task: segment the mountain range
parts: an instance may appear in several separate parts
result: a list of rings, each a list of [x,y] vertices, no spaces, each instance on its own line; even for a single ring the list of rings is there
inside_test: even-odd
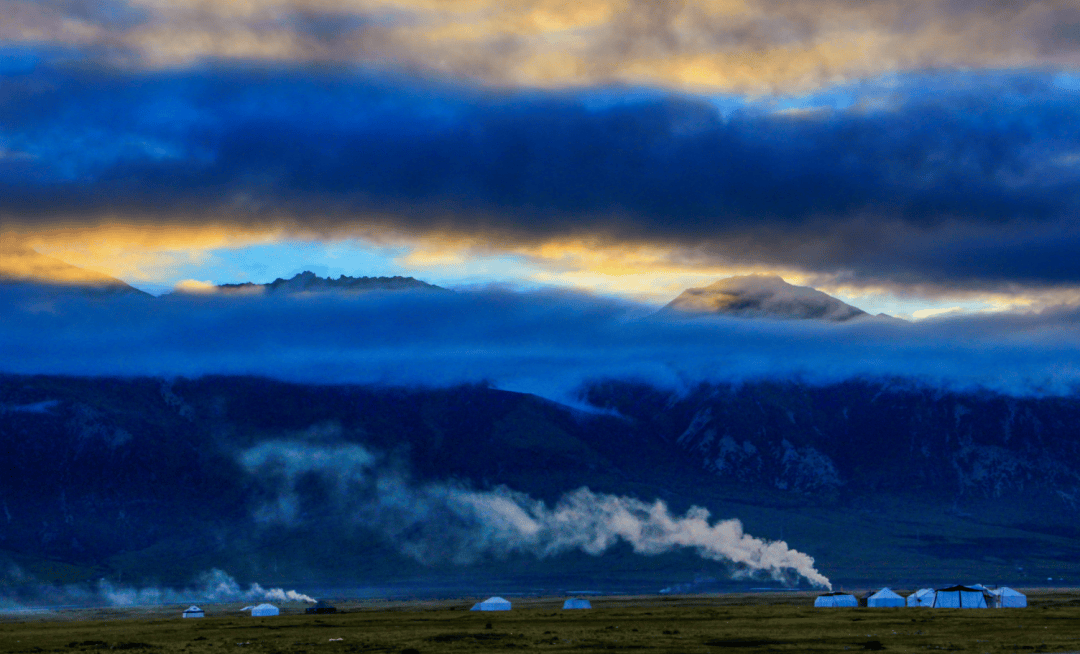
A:
[[[677,391],[630,379],[595,379],[585,385],[575,407],[482,384],[436,387],[295,383],[248,376],[150,377],[88,377],[0,374],[0,461],[11,474],[0,476],[0,585],[32,600],[35,584],[86,584],[101,578],[139,583],[183,584],[206,570],[223,569],[245,580],[331,589],[377,588],[386,593],[482,593],[496,586],[509,592],[579,588],[626,592],[731,589],[782,583],[808,585],[806,574],[755,569],[753,565],[708,556],[708,547],[635,546],[627,533],[607,532],[595,515],[652,516],[700,525],[702,507],[712,522],[738,517],[748,535],[781,542],[814,558],[814,566],[836,586],[913,585],[976,581],[1026,586],[1074,581],[1080,573],[1080,476],[1080,396],[1021,397],[984,390],[954,391],[909,379],[860,378],[816,384],[791,380],[700,383]],[[864,320],[866,314],[814,290],[791,287],[778,278],[749,277],[692,290],[663,310],[791,319]],[[228,287],[222,292],[272,293],[343,289],[448,291],[408,278],[321,278],[307,272],[269,285]],[[595,516],[575,529],[591,536],[568,547],[567,535],[542,536],[567,515]]]
[[[657,312],[662,316],[687,316],[716,315],[747,318],[801,319],[841,322],[869,316],[866,312],[815,289],[788,284],[778,275],[746,275],[726,278],[704,287],[687,289]],[[73,289],[92,294],[145,294],[116,278],[80,268],[25,248],[4,250],[0,255],[0,283],[31,283],[51,287],[50,293],[59,288]],[[320,277],[308,270],[287,279],[281,278],[262,284],[249,282],[200,287],[199,291],[214,291],[226,294],[286,294],[324,292],[402,291],[407,290],[447,291],[443,288],[409,277],[353,277],[342,275],[338,279]]]

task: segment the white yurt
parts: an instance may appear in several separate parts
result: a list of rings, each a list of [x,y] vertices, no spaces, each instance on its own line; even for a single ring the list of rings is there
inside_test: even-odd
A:
[[[907,607],[932,607],[935,594],[935,590],[928,588],[923,588],[908,596],[906,601]]]
[[[576,609],[591,609],[591,603],[589,600],[581,598],[569,598],[564,603],[562,608],[565,610]]]
[[[904,598],[886,587],[874,593],[867,598],[867,607],[901,607],[905,606],[905,602]]]
[[[183,612],[183,618],[201,618],[205,617],[204,611],[199,607],[195,606],[191,606]]]
[[[815,600],[814,607],[858,607],[858,601],[854,595],[841,592],[834,592],[818,596]]]
[[[960,585],[936,590],[933,608],[988,608],[982,590]]]
[[[990,591],[994,596],[994,608],[1016,608],[1027,607],[1027,600],[1026,595],[1008,587],[1002,587],[998,589]]]
[[[475,611],[506,611],[511,610],[511,603],[503,598],[496,596],[475,604],[470,610]]]
[[[268,616],[276,616],[280,614],[278,607],[267,603],[262,603],[251,608],[251,614],[253,617]]]

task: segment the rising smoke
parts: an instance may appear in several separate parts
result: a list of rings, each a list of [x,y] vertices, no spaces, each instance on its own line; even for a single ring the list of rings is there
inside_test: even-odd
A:
[[[303,498],[299,485],[309,483],[312,474],[321,478],[356,523],[377,530],[405,554],[425,564],[447,561],[466,565],[488,556],[500,557],[520,552],[544,558],[575,550],[598,556],[623,541],[640,555],[656,555],[682,548],[694,549],[703,559],[732,563],[751,574],[762,573],[787,582],[793,572],[815,586],[831,588],[829,580],[814,568],[814,558],[788,547],[784,541],[769,542],[747,535],[738,519],[711,522],[708,510],[694,505],[682,516],[673,515],[663,501],[648,503],[635,498],[597,493],[585,487],[566,493],[550,506],[525,494],[502,486],[484,492],[454,483],[413,484],[406,474],[357,444],[341,444],[325,446],[271,440],[241,453],[240,462],[266,485],[270,499],[259,509],[256,518],[263,523],[299,526],[303,520]]]
[[[197,576],[194,586],[178,589],[151,587],[136,588],[116,585],[104,579],[97,584],[97,591],[109,606],[134,606],[175,603],[185,603],[191,601],[214,602],[247,601],[265,600],[270,601],[316,603],[315,599],[298,591],[279,588],[266,589],[257,583],[252,583],[246,588],[222,570],[213,569]]]
[[[169,604],[238,602],[257,601],[300,602],[315,603],[315,599],[298,591],[279,588],[266,588],[255,582],[245,587],[222,570],[214,569],[198,574],[190,586],[178,588],[154,586],[127,586],[103,578],[94,583],[57,585],[43,583],[16,565],[9,564],[0,576],[3,587],[0,591],[0,612],[22,612],[31,607],[76,606],[96,606],[127,607]]]

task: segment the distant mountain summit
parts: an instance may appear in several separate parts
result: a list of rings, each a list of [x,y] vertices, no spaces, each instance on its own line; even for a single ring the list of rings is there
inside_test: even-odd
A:
[[[129,294],[150,296],[148,294],[131,286],[119,279],[97,272],[81,268],[52,257],[43,255],[32,249],[7,247],[0,250],[0,283],[13,284],[25,284],[37,286],[61,287],[94,295],[122,295]]]
[[[409,277],[394,276],[390,277],[352,277],[343,275],[336,279],[320,277],[313,272],[305,271],[289,279],[279,278],[268,284],[257,284],[249,282],[240,284],[223,284],[216,287],[219,291],[239,293],[250,292],[284,293],[323,292],[330,291],[348,291],[357,292],[377,290],[419,290],[446,291],[446,289]]]
[[[748,275],[727,278],[704,287],[688,289],[660,310],[660,314],[719,315],[754,318],[809,319],[841,322],[869,315],[865,312],[813,288],[791,285],[778,276],[768,275]]]

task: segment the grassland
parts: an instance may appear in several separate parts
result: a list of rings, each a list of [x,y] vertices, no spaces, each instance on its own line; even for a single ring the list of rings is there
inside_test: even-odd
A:
[[[303,615],[303,605],[285,605],[281,616],[255,619],[240,612],[241,605],[206,605],[206,619],[180,619],[180,606],[133,609],[80,609],[0,615],[0,654],[111,654],[117,650],[135,650],[130,654],[271,654],[287,652],[301,654],[472,652],[606,652],[615,651],[708,653],[888,651],[897,652],[1080,652],[1080,590],[1031,592],[1027,609],[975,610],[897,609],[813,609],[811,593],[662,597],[597,597],[591,611],[561,611],[561,598],[516,599],[513,612],[485,613],[467,611],[472,600],[393,602],[342,602],[337,605],[345,612],[332,615]]]

